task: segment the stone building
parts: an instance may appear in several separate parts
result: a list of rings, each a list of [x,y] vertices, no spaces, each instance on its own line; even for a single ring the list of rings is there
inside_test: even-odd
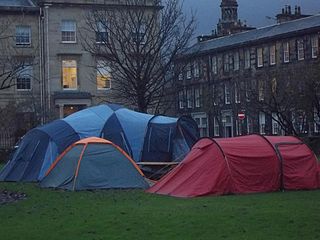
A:
[[[310,135],[319,134],[319,88],[320,78],[319,45],[320,15],[316,15],[274,25],[199,42],[194,45],[186,52],[176,60],[176,72],[177,78],[175,82],[178,91],[176,105],[176,112],[180,114],[191,114],[197,122],[203,136],[229,137],[255,133],[273,135],[287,134]]]
[[[94,9],[111,9],[127,7],[128,1],[99,0],[5,0],[0,2],[1,21],[0,36],[1,57],[0,70],[10,72],[10,88],[2,85],[6,76],[0,73],[0,104],[1,116],[8,115],[7,112],[13,112],[14,118],[21,122],[21,126],[15,126],[19,129],[24,126],[20,136],[31,127],[40,123],[45,123],[53,119],[64,117],[74,112],[99,103],[112,101],[112,77],[109,68],[100,66],[98,57],[84,50],[82,39],[93,39],[94,44],[98,44],[106,38],[108,34],[105,29],[91,29],[84,35],[82,30],[88,27],[86,20],[89,12]],[[160,3],[156,0],[141,1],[142,6],[153,6]],[[4,126],[3,121],[12,124],[12,120],[0,120],[0,125]],[[13,63],[8,67],[8,55]],[[0,136],[0,146],[2,137],[4,139],[8,137]],[[5,35],[6,41],[1,41]],[[140,7],[138,1],[134,3]],[[17,67],[12,71],[13,66]]]

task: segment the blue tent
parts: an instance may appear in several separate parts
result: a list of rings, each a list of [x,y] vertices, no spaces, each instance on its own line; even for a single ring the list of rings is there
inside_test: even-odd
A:
[[[75,113],[63,119],[54,121],[41,127],[38,127],[28,132],[24,137],[12,158],[0,172],[0,181],[37,181],[42,179],[50,166],[59,154],[61,154],[68,146],[81,139],[89,137],[101,137],[111,141],[127,152],[136,162],[145,161],[155,161],[159,162],[166,161],[181,161],[198,138],[198,130],[197,125],[190,117],[173,118],[161,116],[157,116],[136,112],[122,107],[118,105],[110,104],[92,107]]]

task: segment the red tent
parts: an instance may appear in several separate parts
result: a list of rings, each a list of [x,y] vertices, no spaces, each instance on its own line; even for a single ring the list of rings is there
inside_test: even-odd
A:
[[[179,165],[148,190],[148,192],[175,196],[180,197],[191,197],[209,195],[237,194],[276,191],[282,189],[286,190],[309,189],[316,189],[318,186],[318,164],[315,156],[311,150],[301,141],[294,137],[266,137],[258,135],[250,135],[241,137],[222,139],[216,139],[204,138],[199,140],[193,147],[191,151]]]

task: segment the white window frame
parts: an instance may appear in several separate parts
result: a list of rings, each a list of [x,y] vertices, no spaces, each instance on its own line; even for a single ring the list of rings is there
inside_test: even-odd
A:
[[[279,135],[280,131],[279,120],[277,113],[272,113],[272,134],[275,135]]]
[[[225,102],[226,106],[227,104],[231,104],[231,96],[230,85],[227,83],[224,84],[224,90]]]
[[[214,136],[216,137],[220,136],[220,128],[219,123],[216,117],[214,117]]]
[[[99,44],[106,43],[108,40],[108,33],[106,25],[107,24],[106,22],[104,23],[100,21],[96,23],[96,27],[97,27],[95,34],[96,32],[96,39],[95,39],[97,44]],[[102,37],[100,36],[103,36],[104,39],[102,39]],[[101,39],[99,39],[98,38],[99,35],[99,38],[101,38]],[[104,35],[100,35],[103,34],[104,34]],[[102,40],[104,41],[101,41]]]
[[[313,115],[314,121],[314,133],[319,133],[320,131],[320,118],[317,112],[317,110],[315,107],[314,112],[314,117]]]
[[[217,58],[218,57],[214,56],[211,58],[211,62],[212,66],[211,66],[213,74],[215,74],[215,76],[218,72]]]
[[[61,42],[64,43],[76,43],[77,41],[77,25],[75,20],[62,20],[61,25]],[[67,38],[70,36],[65,36],[65,35],[73,33],[74,33],[74,39],[71,39],[71,36],[70,39],[64,39],[64,37]]]
[[[19,25],[15,27],[17,28],[16,29],[15,42],[17,46],[27,46],[31,45],[31,26],[27,25]],[[29,41],[23,41],[27,39]]]
[[[317,34],[315,37],[314,35],[311,39],[311,43],[312,47],[311,46],[312,54],[312,58],[315,59],[318,57],[319,51],[319,38]]]
[[[233,63],[234,67],[234,71],[238,71],[240,68],[240,56],[238,51],[235,52],[233,58],[234,56]]]
[[[269,48],[270,62],[270,64],[271,66],[276,65],[276,47],[277,46],[273,45]]]
[[[192,109],[193,107],[193,98],[192,89],[187,89],[187,108]]]
[[[200,75],[200,67],[198,62],[196,60],[194,63],[194,77],[198,78]]]
[[[192,72],[191,68],[192,70],[191,64],[188,64],[186,73],[186,77],[187,79],[191,79],[192,77]]]
[[[245,53],[245,69],[250,69],[251,67],[251,53],[249,49],[246,49],[244,55]]]
[[[261,135],[265,135],[266,133],[265,129],[266,125],[266,117],[264,112],[259,112],[259,131]]]
[[[23,92],[24,91],[31,91],[32,89],[32,85],[33,71],[33,67],[29,65],[25,66],[19,71],[19,72],[16,79],[16,90],[19,91]],[[19,88],[19,84],[18,81],[21,80],[22,82],[22,78],[24,80],[28,80],[29,82],[30,87],[28,88]]]
[[[111,68],[105,65],[103,61],[97,61],[97,90],[107,90],[111,89],[112,83],[112,79]],[[99,75],[106,78],[109,77],[109,87],[99,87],[98,82],[98,77]]]
[[[181,81],[183,80],[183,73],[181,71],[178,75],[178,80]]]
[[[301,61],[305,59],[304,43],[304,40],[301,39],[297,41],[297,49],[298,61]]]
[[[236,84],[234,85],[235,93],[235,103],[241,103],[241,94],[238,84]]]
[[[209,131],[208,117],[206,113],[193,113],[191,115],[196,122],[197,122],[200,134],[200,137],[203,137],[208,136]]]
[[[263,48],[258,48],[257,51],[257,67],[259,68],[263,67]]]
[[[184,99],[184,90],[180,90],[182,91],[179,91],[179,109],[184,109],[184,102],[185,104]]]
[[[223,68],[225,73],[226,73],[230,71],[230,65],[229,54],[225,54],[224,57],[223,64],[224,62],[224,67]]]
[[[290,47],[289,42],[285,42],[283,45],[283,62],[285,63],[289,63],[290,61]]]
[[[200,108],[201,106],[201,89],[199,88],[195,88],[195,106],[196,108]]]
[[[266,88],[266,81],[262,79],[261,78],[258,82],[258,89],[259,93],[258,95],[259,101],[263,101],[265,100]]]
[[[252,134],[253,132],[253,127],[252,118],[250,116],[246,116],[247,126],[247,134]]]

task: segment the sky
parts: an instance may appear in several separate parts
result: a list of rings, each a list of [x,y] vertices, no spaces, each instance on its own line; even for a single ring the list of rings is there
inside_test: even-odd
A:
[[[274,24],[276,20],[268,19],[268,17],[274,18],[276,14],[280,13],[282,8],[286,5],[290,5],[293,10],[295,5],[301,6],[302,14],[315,14],[320,13],[320,0],[238,0],[239,7],[238,8],[238,15],[241,20],[246,20],[247,25],[250,26],[260,27]],[[198,36],[202,34],[210,34],[212,30],[216,28],[216,25],[221,15],[220,4],[222,0],[184,0],[184,8],[187,15],[190,15],[191,10],[195,13],[197,21],[197,27],[195,35]]]

